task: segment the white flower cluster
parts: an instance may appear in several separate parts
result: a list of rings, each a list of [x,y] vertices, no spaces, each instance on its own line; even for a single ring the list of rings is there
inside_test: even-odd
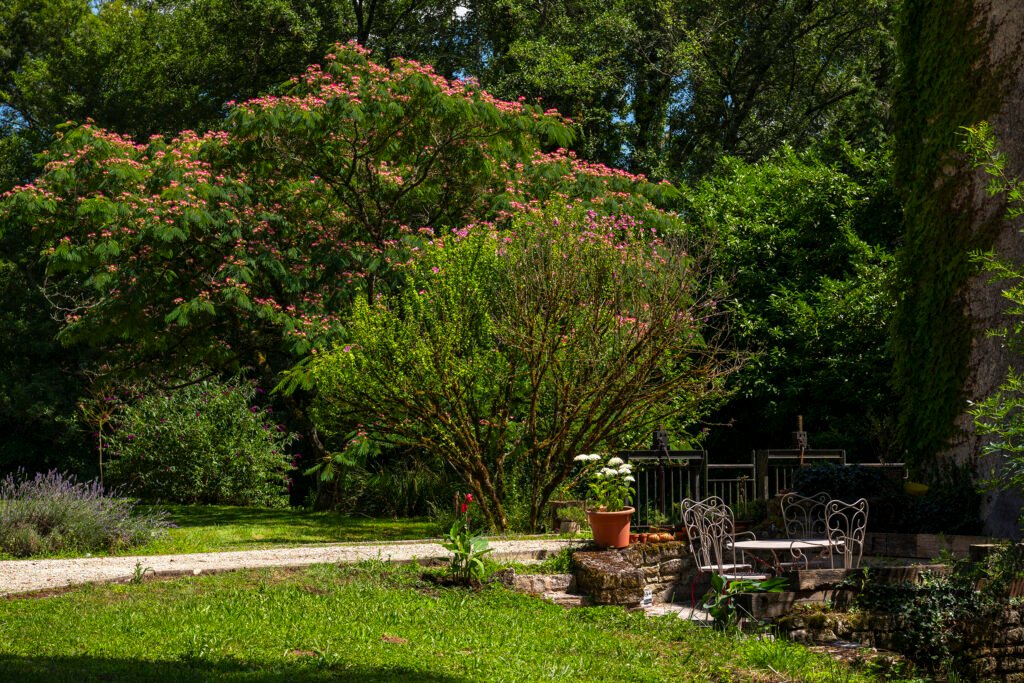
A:
[[[628,482],[634,482],[635,478],[632,476],[633,466],[624,462],[620,457],[612,457],[607,462],[605,466],[593,474],[594,477],[613,477],[625,475],[624,480]],[[580,454],[574,457],[574,461],[581,462],[594,462],[601,459],[600,454]]]

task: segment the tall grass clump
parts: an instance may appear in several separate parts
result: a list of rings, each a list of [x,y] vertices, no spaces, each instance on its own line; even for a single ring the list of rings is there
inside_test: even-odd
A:
[[[65,475],[55,470],[30,476],[22,469],[0,480],[0,552],[19,557],[77,551],[118,550],[147,542],[164,530],[167,525],[163,513],[135,514],[133,500],[116,496],[116,491],[106,491],[98,481],[78,482],[73,475]]]

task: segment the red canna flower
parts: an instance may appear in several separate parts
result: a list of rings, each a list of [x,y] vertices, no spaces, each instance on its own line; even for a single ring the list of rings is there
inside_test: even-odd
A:
[[[466,503],[462,503],[460,507],[460,512],[461,514],[465,514],[467,512],[468,508],[468,504]]]
[[[471,493],[467,493],[466,496],[466,501],[467,503],[472,502],[473,498]]]

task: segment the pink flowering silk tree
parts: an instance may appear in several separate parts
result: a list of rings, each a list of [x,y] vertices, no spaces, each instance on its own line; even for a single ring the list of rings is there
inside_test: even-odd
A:
[[[184,378],[198,365],[215,369],[252,368],[266,381],[276,381],[290,367],[288,390],[311,387],[307,360],[346,335],[341,323],[351,317],[353,302],[372,301],[404,284],[402,273],[427,247],[434,236],[488,221],[501,228],[553,198],[577,200],[600,212],[639,216],[651,228],[678,222],[656,207],[672,201],[676,190],[621,171],[582,162],[563,148],[571,141],[571,123],[533,103],[497,101],[474,84],[443,79],[425,65],[399,59],[386,66],[374,62],[362,47],[343,44],[271,95],[227,106],[223,128],[200,135],[187,130],[170,139],[156,137],[140,143],[88,124],[64,126],[45,156],[45,170],[33,184],[16,188],[0,199],[0,229],[20,231],[37,247],[46,271],[42,285],[55,313],[63,319],[62,339],[101,348],[112,373],[175,372]],[[312,456],[324,456],[316,425],[309,417],[307,392],[290,393],[293,423],[304,432]]]

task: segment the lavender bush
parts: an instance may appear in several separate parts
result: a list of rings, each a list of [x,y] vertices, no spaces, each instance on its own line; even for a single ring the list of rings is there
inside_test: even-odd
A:
[[[98,481],[78,482],[73,475],[65,475],[55,470],[31,476],[20,470],[0,480],[0,551],[18,557],[74,551],[116,550],[144,543],[163,532],[167,525],[163,513],[134,513],[134,501],[117,496],[117,491],[106,491]]]

